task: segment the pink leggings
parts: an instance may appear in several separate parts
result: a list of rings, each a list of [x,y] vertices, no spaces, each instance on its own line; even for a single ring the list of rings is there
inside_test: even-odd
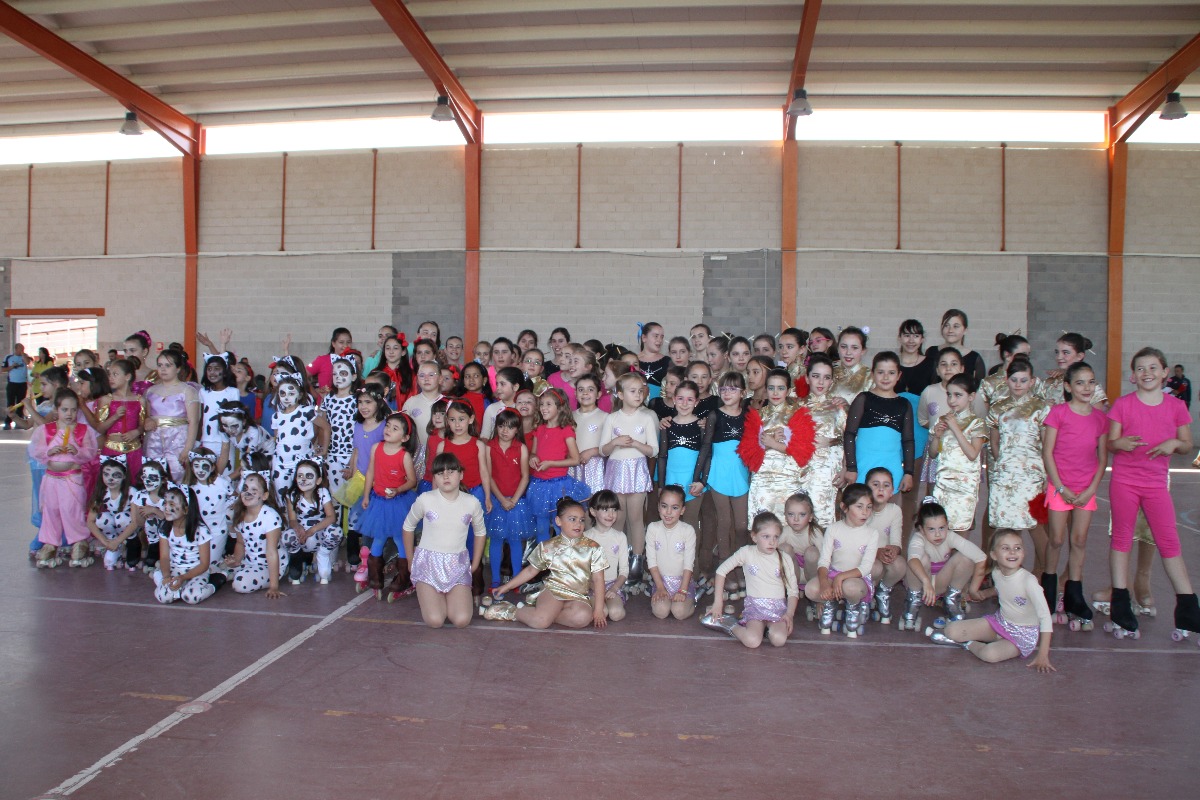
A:
[[[1144,514],[1162,558],[1173,558],[1181,555],[1180,541],[1178,537],[1174,504],[1167,485],[1150,489],[1129,486],[1115,479],[1110,483],[1109,492],[1112,522],[1112,539],[1111,546],[1113,550],[1128,553],[1131,549],[1137,514],[1139,507]]]

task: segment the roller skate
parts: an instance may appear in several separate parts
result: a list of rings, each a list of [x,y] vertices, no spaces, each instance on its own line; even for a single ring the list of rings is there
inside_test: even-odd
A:
[[[355,582],[356,593],[360,593],[366,590],[368,578],[368,562],[370,555],[370,549],[364,545],[360,550],[360,562],[355,569],[353,579]]]
[[[47,544],[37,551],[37,559],[36,563],[38,568],[56,568],[60,563],[58,556],[58,550],[55,545]]]
[[[819,630],[820,634],[825,635],[831,634],[833,628],[836,603],[833,601],[822,601],[820,610],[819,621]]]
[[[925,628],[925,634],[933,643],[941,645],[956,647],[966,650],[968,649],[969,642],[959,642],[949,637],[941,630],[930,627]]]
[[[908,589],[906,593],[905,607],[900,625],[900,629],[914,630],[918,630],[920,625],[919,611],[923,603],[923,594],[921,589]]]
[[[731,637],[735,637],[733,632],[739,622],[736,617],[732,615],[725,615],[717,616],[712,613],[707,613],[700,618],[701,624],[705,627],[720,631]]]
[[[367,562],[368,567],[367,584],[367,588],[373,591],[377,600],[383,599],[383,572],[384,564],[382,556],[376,556],[368,555]]]
[[[72,545],[70,555],[69,566],[73,568],[85,568],[91,565],[94,561],[87,541],[80,541]]]
[[[1200,634],[1200,604],[1198,604],[1197,595],[1193,594],[1176,594],[1177,601],[1174,614],[1174,622],[1175,628],[1172,633],[1172,639],[1177,642],[1189,639],[1189,633],[1195,633]],[[1197,637],[1197,643],[1200,647],[1200,637]]]
[[[1081,581],[1068,580],[1065,585],[1062,600],[1065,619],[1071,631],[1090,631],[1094,629],[1093,612],[1084,599]]]
[[[891,592],[893,587],[887,587],[881,583],[878,587],[875,596],[875,611],[872,612],[872,618],[883,625],[890,625],[891,619]]]
[[[293,553],[288,567],[287,578],[292,585],[298,585],[303,582],[305,571],[304,553]]]
[[[817,620],[819,615],[818,605],[811,601],[805,603],[805,616],[807,621],[811,622]],[[801,595],[803,596],[803,591],[801,591]]]
[[[1132,609],[1129,589],[1118,589],[1113,587],[1111,597],[1111,621],[1104,623],[1104,630],[1111,633],[1118,639],[1128,638],[1136,639],[1140,638],[1139,623]]]
[[[396,558],[397,567],[396,573],[384,593],[388,604],[416,593],[415,587],[411,581],[408,560],[403,558]]]
[[[492,621],[516,621],[516,612],[518,608],[524,607],[524,603],[519,603],[515,604],[505,601],[498,601],[487,607],[480,607],[479,613],[484,619]]]
[[[645,556],[642,554],[633,554],[631,551],[629,573],[626,584],[626,591],[631,595],[637,595],[645,593],[644,579],[648,576],[648,570],[645,569]]]
[[[961,603],[961,598],[962,590],[954,587],[949,587],[943,597],[943,603],[945,611],[945,617],[935,621],[935,627],[940,629],[945,627],[946,623],[962,620],[965,616]]]
[[[863,616],[866,610],[866,601],[853,604],[847,604],[844,617],[840,627],[841,630],[847,638],[855,638],[859,635],[862,624]]]
[[[1062,596],[1057,593],[1058,577],[1055,573],[1043,573],[1040,582],[1046,602],[1056,624],[1065,624],[1067,620],[1063,607]]]

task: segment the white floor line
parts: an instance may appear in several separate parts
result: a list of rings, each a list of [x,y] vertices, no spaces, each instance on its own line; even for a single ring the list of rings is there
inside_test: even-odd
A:
[[[187,606],[179,603],[176,607],[184,607],[188,609],[187,613],[200,612],[225,613],[311,619],[322,619],[322,614],[311,614],[254,610],[212,607],[201,605]],[[166,609],[168,605],[157,603],[142,603],[79,598],[39,597],[38,600],[57,602],[108,605],[152,609]]]
[[[191,700],[190,704],[211,704],[276,662],[319,632],[347,614],[359,605],[374,596],[370,593],[362,593],[316,623],[265,655],[247,667],[204,694]],[[176,711],[142,733],[124,743],[89,767],[78,773],[47,792],[46,796],[68,796],[89,782],[105,769],[117,763],[127,753],[135,749],[142,743],[156,738],[194,714]]]

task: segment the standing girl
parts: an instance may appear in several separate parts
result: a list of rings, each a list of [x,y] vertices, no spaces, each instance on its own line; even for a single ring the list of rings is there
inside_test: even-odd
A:
[[[355,393],[357,407],[353,435],[353,449],[350,463],[343,473],[346,479],[344,490],[335,497],[346,509],[343,525],[346,535],[347,571],[366,570],[366,564],[362,563],[360,532],[358,526],[362,510],[362,498],[371,488],[366,484],[365,477],[375,445],[382,441],[384,432],[384,422],[388,415],[387,407],[382,395],[376,387],[362,386]],[[367,576],[364,572],[360,580],[356,575],[356,582],[365,586]]]
[[[145,432],[144,443],[145,457],[159,461],[167,467],[176,481],[181,480],[186,462],[186,455],[196,443],[201,421],[201,405],[196,389],[180,380],[180,373],[186,363],[183,354],[174,350],[165,350],[157,357],[158,383],[145,390],[148,414],[144,427]]]
[[[749,407],[760,411],[766,404],[766,379],[771,370],[777,368],[772,357],[761,355],[754,355],[748,363],[746,374],[747,386],[745,398]]]
[[[1107,444],[1108,418],[1092,404],[1097,385],[1094,372],[1086,362],[1079,361],[1069,365],[1065,378],[1064,396],[1068,402],[1050,408],[1044,423],[1042,449],[1048,484],[1045,501],[1048,512],[1049,543],[1041,581],[1048,604],[1056,608],[1059,558],[1070,525],[1068,574],[1063,593],[1063,610],[1072,630],[1092,629],[1092,609],[1084,598],[1081,580],[1089,525],[1097,504],[1096,496],[1108,462]]]
[[[702,506],[701,534],[706,541],[715,538],[717,557],[722,563],[747,539],[747,500],[750,482],[749,471],[737,453],[744,431],[747,412],[742,401],[746,385],[740,373],[728,372],[722,377],[718,391],[722,405],[709,415],[704,429],[698,460],[690,480],[690,493],[697,496],[707,490],[710,513]]]
[[[529,509],[534,518],[534,529],[537,540],[543,542],[549,540],[553,534],[551,522],[560,499],[570,497],[583,501],[592,493],[587,485],[569,476],[568,469],[580,463],[580,456],[575,436],[574,420],[565,395],[561,390],[550,388],[538,398],[538,408],[542,421],[534,430],[531,441],[529,464],[531,478],[527,493]]]
[[[184,480],[196,504],[212,550],[209,564],[218,565],[224,559],[228,537],[229,522],[236,495],[231,480],[218,470],[218,457],[208,448],[199,448],[189,452],[189,460]]]
[[[158,380],[157,374],[151,366],[151,356],[152,337],[144,330],[140,330],[126,338],[124,342],[124,353],[127,358],[137,358],[136,374],[130,389],[136,394],[144,395],[147,389]]]
[[[778,344],[777,353],[781,366],[786,369],[791,379],[796,397],[802,399],[808,395],[808,387],[805,378],[805,366],[808,357],[807,342],[807,335],[803,330],[795,328],[786,328],[777,338]]]
[[[717,568],[713,605],[702,621],[705,625],[723,630],[749,648],[758,648],[765,636],[774,647],[783,647],[791,633],[799,595],[794,561],[784,557],[779,548],[782,529],[779,519],[768,511],[756,516],[751,529],[752,544],[743,546]],[[743,615],[737,623],[718,617],[723,605],[725,576],[740,567],[746,576],[747,584]]]
[[[1118,638],[1129,633],[1137,636],[1138,620],[1133,614],[1127,585],[1129,554],[1138,508],[1144,513],[1176,597],[1174,639],[1182,639],[1190,632],[1200,632],[1200,612],[1179,543],[1174,505],[1168,489],[1169,456],[1176,453],[1188,453],[1192,446],[1189,411],[1181,400],[1161,390],[1167,375],[1167,362],[1161,350],[1147,347],[1138,351],[1130,363],[1138,390],[1115,400],[1110,412],[1109,447],[1114,452],[1109,493],[1113,518],[1110,566],[1112,580],[1111,617]]]
[[[330,493],[336,492],[346,480],[345,473],[351,462],[354,446],[354,415],[357,409],[357,400],[354,393],[357,371],[354,359],[338,357],[332,360],[332,391],[321,400],[321,410],[330,428],[329,445],[325,457]]]
[[[414,384],[412,366],[407,350],[407,344],[400,333],[400,337],[391,336],[383,344],[383,355],[379,368],[389,377],[395,390],[394,408],[401,408],[406,400],[414,393]]]
[[[782,519],[786,499],[800,489],[803,467],[809,463],[815,451],[816,431],[811,414],[794,399],[789,397],[790,379],[785,369],[775,368],[770,371],[766,384],[767,405],[760,411],[751,409],[746,417],[742,439],[736,451],[752,474],[748,490],[748,525],[761,511],[770,511]]]
[[[872,376],[873,370],[861,361],[866,352],[868,338],[866,330],[852,326],[844,329],[839,333],[837,341],[838,360],[834,370],[834,386],[830,394],[843,400],[848,404],[852,403],[860,393],[867,391],[873,387]],[[899,359],[892,353],[892,359],[896,365],[898,381]]]
[[[911,394],[914,398],[919,398],[922,392],[934,379],[935,368],[939,351],[932,347],[929,352],[925,352],[924,347],[925,334],[922,323],[915,319],[908,319],[901,323],[898,332],[898,338],[901,375],[896,390],[901,394]]]
[[[412,553],[412,580],[415,586],[423,620],[428,627],[439,628],[448,620],[458,629],[470,624],[473,615],[472,592],[472,577],[480,568],[486,533],[484,510],[475,496],[459,490],[464,468],[452,453],[441,453],[432,460],[431,466],[434,489],[420,495],[413,504],[403,524],[404,553]],[[422,524],[421,546],[414,547],[415,531],[418,524]],[[473,528],[475,542],[468,546],[468,530]]]
[[[1091,340],[1078,333],[1064,333],[1056,342],[1054,356],[1058,369],[1049,376],[1042,384],[1040,393],[1052,407],[1069,401],[1065,393],[1066,383],[1066,371],[1074,364],[1083,362],[1087,353],[1093,346]],[[1102,387],[1097,383],[1090,404],[1103,409],[1108,406],[1108,399]]]
[[[809,359],[806,378],[811,392],[800,404],[809,411],[815,427],[815,449],[812,457],[801,471],[799,489],[807,495],[817,522],[823,527],[831,525],[835,517],[838,490],[844,483],[844,437],[847,419],[846,407],[830,395],[833,384],[833,362],[823,353],[815,353]]]
[[[449,453],[455,455],[463,469],[460,488],[478,499],[485,512],[490,513],[493,505],[490,494],[490,476],[487,470],[486,455],[486,443],[477,437],[476,420],[472,406],[462,400],[455,400],[449,405],[445,416],[447,435],[437,446],[437,453]],[[481,571],[474,576],[473,594],[478,598],[484,594],[483,579]],[[474,556],[474,541],[468,538],[467,543],[469,554]]]
[[[495,402],[488,406],[483,415],[479,438],[486,440],[492,438],[496,417],[505,409],[513,406],[517,392],[527,387],[525,379],[520,370],[514,366],[506,366],[498,369],[495,375]]]
[[[748,365],[753,354],[749,340],[741,336],[737,336],[730,340],[729,347],[729,353],[730,369],[739,373],[745,378]]]
[[[462,368],[456,395],[471,406],[473,419],[482,419],[487,405],[493,401],[493,395],[485,367],[477,362],[470,362]]]
[[[1037,656],[1027,665],[1043,673],[1056,671],[1049,659],[1053,622],[1050,611],[1036,578],[1022,567],[1024,559],[1024,547],[1021,533],[1009,530],[998,530],[992,539],[991,556],[996,566],[992,573],[993,588],[981,591],[981,597],[998,597],[1000,608],[996,613],[982,618],[949,622],[944,632],[927,628],[926,633],[935,643],[961,647],[987,663],[996,663],[1017,657],[1026,658],[1037,648]]]
[[[638,367],[647,380],[651,400],[661,395],[661,385],[667,369],[671,364],[671,359],[662,353],[664,338],[664,329],[658,322],[649,322],[644,324],[638,323],[638,341],[640,349],[638,356]]]
[[[433,406],[442,396],[439,385],[439,366],[432,362],[423,362],[416,369],[416,380],[419,392],[408,399],[401,410],[408,414],[413,420],[416,428],[417,446],[414,461],[418,475],[424,473],[429,436],[428,425]]]
[[[600,392],[600,381],[593,375],[586,375],[579,378],[576,383],[576,395],[579,408],[573,413],[580,464],[569,468],[568,474],[573,478],[586,484],[593,493],[604,489],[604,470],[605,460],[600,451],[600,436],[607,413],[597,407],[597,402]]]
[[[167,528],[159,542],[159,565],[167,565],[166,574],[160,571],[154,573],[156,601],[167,604],[180,600],[192,606],[212,596],[226,580],[223,574],[209,574],[211,550],[209,533],[200,518],[197,498],[183,487],[172,486],[165,493],[163,511]]]
[[[980,383],[976,400],[976,414],[985,415],[997,403],[1009,396],[1006,369],[1013,359],[1019,357],[1029,361],[1030,345],[1026,338],[1018,334],[997,333],[996,342],[1002,362]],[[1040,395],[1042,393],[1040,380],[1034,378],[1034,391]]]
[[[686,337],[676,336],[669,341],[668,348],[668,355],[673,366],[681,367],[686,369],[691,360],[691,350],[689,342]]]
[[[397,532],[402,531],[405,519],[416,498],[417,477],[412,456],[415,449],[412,420],[401,411],[388,415],[383,428],[383,440],[372,449],[365,477],[366,488],[362,500],[362,513],[358,521],[358,530],[372,540],[369,557],[367,588],[374,590],[377,599],[383,599],[384,553],[387,540],[394,540],[398,550],[396,574],[386,592],[388,603],[410,592],[409,561],[410,550],[406,549],[404,538],[397,538]]]
[[[656,481],[659,487],[673,484],[691,488],[698,463],[704,429],[694,412],[698,399],[698,389],[692,381],[685,381],[675,391],[676,412],[671,425],[658,431],[658,457],[656,461]],[[694,527],[698,527],[701,486],[695,496],[685,489],[683,519]],[[708,561],[700,565],[700,573],[706,575],[713,567],[711,554],[715,541],[715,530],[709,541],[700,543],[701,548],[708,547]]]
[[[141,523],[133,519],[130,482],[125,460],[121,457],[102,457],[100,477],[87,515],[87,525],[93,536],[106,550],[103,557],[105,569],[111,572],[122,562],[126,548],[126,544],[132,536],[136,541],[136,532]]]
[[[202,411],[199,439],[201,445],[216,453],[220,452],[223,440],[219,425],[219,409],[221,401],[234,401],[241,402],[241,393],[236,384],[236,379],[232,371],[232,366],[235,360],[232,353],[225,351],[233,331],[226,329],[221,332],[221,353],[202,353],[203,369],[199,394]],[[197,339],[215,351],[213,344],[204,334],[198,334]]]
[[[319,583],[328,584],[331,576],[333,559],[341,543],[342,538],[333,501],[324,476],[324,465],[314,459],[305,459],[298,463],[292,485],[285,495],[285,504],[287,527],[281,534],[281,544],[289,553],[288,579],[294,586],[303,580],[306,567],[311,565],[315,555],[316,567]]]
[[[852,483],[875,467],[886,467],[892,474],[893,483],[902,493],[913,489],[915,450],[913,409],[907,400],[898,396],[894,389],[899,377],[899,360],[894,352],[885,351],[877,354],[873,360],[869,389],[859,393],[850,405],[845,432],[846,484]],[[837,379],[835,370],[835,394],[837,390]]]
[[[232,521],[236,541],[235,552],[224,560],[225,566],[233,569],[232,587],[236,593],[250,593],[266,588],[266,597],[272,600],[284,596],[279,587],[281,572],[287,568],[287,554],[279,548],[283,519],[270,500],[271,491],[268,476],[257,472],[250,472],[244,476],[238,500],[235,504]]]
[[[57,548],[66,545],[71,546],[70,567],[87,567],[92,563],[88,544],[91,533],[86,523],[88,498],[85,490],[82,467],[92,461],[98,450],[95,432],[79,420],[79,398],[71,389],[58,389],[53,403],[58,418],[33,432],[27,449],[30,458],[45,465],[46,470],[39,491],[41,522],[38,538],[42,545],[37,555],[37,567],[56,567],[59,563]]]
[[[280,380],[276,392],[277,406],[272,422],[275,440],[275,450],[272,468],[272,480],[276,496],[280,498],[292,485],[295,467],[301,460],[308,459],[315,455],[322,455],[330,434],[329,422],[324,415],[319,413],[303,383],[303,376],[288,375]]]
[[[659,446],[657,416],[642,405],[645,397],[645,380],[637,373],[626,373],[618,382],[617,408],[606,419],[601,432],[601,453],[608,459],[605,468],[605,488],[616,493],[623,513],[618,526],[624,529],[630,541],[633,553],[630,570],[630,583],[641,583],[645,575],[645,546],[646,530],[643,520],[643,510],[647,493],[652,487],[646,459],[658,456]]]
[[[875,530],[866,524],[872,513],[871,491],[865,484],[853,483],[845,488],[842,499],[843,519],[834,522],[825,533],[818,561],[817,581],[808,581],[805,587],[805,596],[813,603],[821,602],[819,621],[820,634],[829,635],[832,630],[837,601],[844,600],[846,605],[844,628],[847,637],[857,637],[866,618],[872,597],[871,569],[875,562],[878,536]]]
[[[932,496],[945,510],[950,530],[964,536],[974,527],[981,475],[980,455],[988,440],[987,424],[973,414],[972,407],[974,397],[972,378],[960,373],[951,377],[947,383],[946,391],[948,411],[939,417],[933,427],[930,442],[930,457],[936,464]]]
[[[1041,575],[1048,538],[1032,515],[1030,504],[1045,488],[1045,469],[1042,457],[1042,425],[1049,410],[1045,402],[1033,392],[1033,371],[1029,361],[1018,357],[1011,361],[1006,370],[1009,396],[994,405],[987,417],[991,449],[995,459],[995,467],[989,474],[988,519],[995,529],[1030,530],[1035,544],[1035,574]]]
[[[986,370],[983,358],[976,352],[968,348],[965,343],[965,338],[968,328],[968,319],[966,313],[961,310],[953,308],[944,313],[941,321],[940,330],[945,345],[956,348],[963,354],[962,359],[965,373],[972,378],[977,386],[981,384],[986,374]]]
[[[341,355],[354,346],[351,332],[347,328],[339,327],[334,329],[330,341],[328,352],[316,358],[308,367],[307,374],[312,375],[316,382],[318,396],[324,396],[332,389],[332,358]]]
[[[524,441],[520,417],[515,410],[506,408],[497,417],[495,423],[495,436],[488,441],[486,455],[487,471],[491,478],[490,492],[494,497],[492,509],[485,517],[489,538],[489,560],[491,567],[491,590],[501,585],[501,571],[504,564],[504,547],[508,545],[510,576],[520,572],[524,543],[534,537],[533,522],[524,496],[529,483],[529,450]],[[485,595],[483,603],[490,603],[490,595]]]

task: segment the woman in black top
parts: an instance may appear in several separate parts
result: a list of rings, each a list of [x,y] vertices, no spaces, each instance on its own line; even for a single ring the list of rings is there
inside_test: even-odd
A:
[[[894,352],[884,351],[874,357],[872,365],[873,389],[858,394],[850,406],[844,437],[846,468],[846,484],[856,482],[859,474],[864,475],[874,467],[886,467],[892,473],[894,485],[898,491],[906,492],[913,488],[913,480],[915,456],[913,427],[914,423],[913,409],[908,400],[896,394],[895,387],[899,377],[899,358]]]

